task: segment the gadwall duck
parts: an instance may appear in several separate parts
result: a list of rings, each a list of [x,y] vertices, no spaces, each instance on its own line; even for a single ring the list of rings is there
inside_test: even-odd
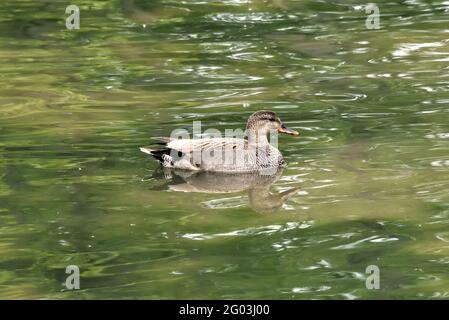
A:
[[[176,139],[164,137],[156,139],[160,140],[163,147],[159,148],[145,147],[139,148],[143,152],[149,154],[159,161],[163,167],[190,170],[216,172],[247,173],[270,169],[277,170],[277,168],[285,166],[284,159],[280,151],[269,143],[267,136],[271,129],[283,134],[298,135],[298,132],[285,126],[274,111],[259,111],[254,113],[249,117],[246,128],[246,138],[211,138],[189,139]]]

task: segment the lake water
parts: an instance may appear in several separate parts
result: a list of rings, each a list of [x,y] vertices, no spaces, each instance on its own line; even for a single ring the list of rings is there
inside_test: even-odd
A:
[[[3,0],[0,15],[0,298],[116,299],[121,298],[154,299],[311,299],[449,298],[449,1],[376,1],[380,11],[380,29],[366,29],[364,5],[357,1],[218,0],[160,1],[76,1],[81,11],[80,30],[66,30],[66,1]],[[277,178],[263,183],[263,190],[230,190],[236,192],[183,192],[174,186],[187,179],[181,174],[161,172],[157,163],[137,149],[150,142],[150,136],[167,136],[176,128],[192,129],[192,121],[202,121],[203,129],[244,128],[248,114],[263,109],[275,110],[287,125],[301,132],[301,137],[279,136],[279,148],[289,164]],[[66,290],[67,265],[79,265],[81,275],[80,290]],[[380,269],[380,290],[370,290],[365,286],[366,268],[372,264]],[[219,185],[227,180],[207,177],[202,181]]]

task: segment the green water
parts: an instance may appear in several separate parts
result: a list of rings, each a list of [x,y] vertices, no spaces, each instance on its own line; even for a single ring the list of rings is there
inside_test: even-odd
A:
[[[167,298],[178,299],[222,298],[247,299],[314,299],[449,298],[449,5],[447,1],[376,1],[380,9],[380,30],[365,29],[366,15],[358,1],[219,0],[163,1],[74,1],[82,9],[80,30],[65,29],[65,1],[2,0],[0,14],[0,298],[13,299]],[[248,115],[259,109],[274,109],[287,125],[301,132],[301,137],[279,137],[279,147],[289,164],[270,188],[273,206],[252,197],[258,192],[238,191],[233,193],[181,192],[169,188],[183,178],[160,173],[157,164],[137,149],[149,143],[149,137],[169,135],[174,128],[191,128],[193,120],[202,120],[203,129],[243,128]],[[81,273],[81,290],[69,291],[64,286],[66,265],[78,265]],[[367,265],[380,267],[380,290],[368,290],[365,286]],[[279,194],[290,189],[296,192],[279,202]]]

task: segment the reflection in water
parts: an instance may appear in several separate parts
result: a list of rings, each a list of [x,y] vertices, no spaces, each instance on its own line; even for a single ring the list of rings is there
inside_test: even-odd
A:
[[[236,207],[248,204],[254,210],[258,212],[265,213],[275,212],[279,210],[286,201],[299,190],[298,186],[282,192],[274,193],[270,191],[271,187],[282,175],[282,169],[270,175],[264,175],[257,173],[252,173],[232,174],[209,172],[197,172],[164,168],[160,168],[152,178],[164,178],[171,181],[164,185],[169,190],[180,192],[221,193],[236,193],[246,191],[248,195],[248,201],[239,197],[213,199],[202,204],[211,209]]]

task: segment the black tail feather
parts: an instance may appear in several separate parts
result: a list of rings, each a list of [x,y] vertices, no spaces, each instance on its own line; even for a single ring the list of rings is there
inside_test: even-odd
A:
[[[154,149],[147,147],[141,147],[140,150],[145,153],[149,154],[162,163],[164,162],[163,156],[165,155],[169,155],[171,150],[171,149],[168,148]]]

